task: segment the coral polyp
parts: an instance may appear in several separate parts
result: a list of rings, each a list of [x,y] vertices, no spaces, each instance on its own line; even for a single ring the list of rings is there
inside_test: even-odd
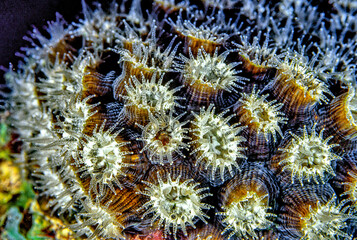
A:
[[[282,108],[283,104],[276,103],[276,101],[272,101],[268,102],[267,100],[268,94],[261,96],[253,88],[253,92],[250,94],[243,93],[243,94],[234,110],[237,115],[239,116],[240,122],[243,122],[251,128],[258,136],[261,132],[263,134],[266,141],[271,141],[277,142],[277,133],[282,137],[282,132],[280,126],[281,125],[286,123],[287,118],[284,117],[284,113],[278,111]]]
[[[126,85],[132,82],[134,76],[139,79],[143,77],[147,79],[152,79],[153,75],[158,76],[162,75],[170,71],[177,49],[178,45],[173,46],[175,39],[172,39],[166,50],[162,51],[161,48],[156,46],[156,37],[155,35],[156,27],[154,27],[145,41],[138,37],[137,33],[124,21],[125,29],[124,34],[130,34],[129,39],[125,36],[119,36],[121,41],[117,50],[117,52],[120,56],[118,63],[122,65],[123,71],[115,80],[113,84],[115,98],[119,98],[126,93]]]
[[[357,117],[356,114],[357,113],[356,108],[357,110],[356,101],[356,95],[355,90],[353,86],[349,86],[349,91],[347,101],[348,102],[347,109],[347,119],[349,120],[350,124],[355,126],[357,125],[356,122],[357,121],[356,118]]]
[[[346,205],[349,206],[351,211],[356,212],[357,208],[357,171],[356,156],[356,152],[354,151],[342,156],[345,161],[337,163],[336,171],[336,175],[333,180],[333,184],[336,188],[338,192],[341,192],[341,197]]]
[[[254,239],[258,239],[257,233],[261,230],[267,229],[271,227],[273,223],[270,219],[274,216],[270,211],[274,188],[269,182],[270,178],[269,173],[257,169],[258,166],[253,165],[248,167],[249,172],[239,176],[237,176],[231,180],[222,188],[220,205],[222,209],[222,211],[218,213],[222,218],[221,222],[225,228],[222,233],[229,239],[234,239],[234,237]]]
[[[192,81],[188,84],[193,85],[196,81],[201,82],[206,84],[215,90],[218,89],[232,90],[233,86],[237,86],[235,82],[238,78],[234,69],[235,64],[227,64],[224,62],[229,52],[225,52],[224,54],[217,56],[217,48],[213,56],[205,52],[205,50],[201,48],[198,51],[196,59],[190,52],[190,60],[182,55],[180,59],[184,62],[184,66],[178,65],[183,73],[185,79],[189,79]]]
[[[320,68],[315,66],[316,64],[318,55],[314,55],[310,62],[300,54],[296,53],[291,53],[289,52],[277,67],[277,71],[275,80],[271,82],[269,87],[277,101],[284,102],[284,110],[288,115],[288,116],[296,121],[304,123],[304,122],[309,115],[313,115],[317,105],[323,103],[329,103],[329,97],[333,95],[328,86],[322,78],[323,73],[319,72]]]
[[[219,21],[211,21],[214,19],[208,18],[207,21],[203,24],[197,27],[197,23],[195,19],[183,20],[179,15],[175,24],[171,19],[170,24],[177,34],[185,39],[185,52],[191,52],[196,56],[200,51],[204,51],[211,55],[229,38],[230,33],[223,31],[229,28],[229,25],[225,23],[225,19],[221,11],[215,14]]]
[[[161,8],[166,12],[164,13],[169,14],[173,12],[177,12],[181,10],[179,9],[185,9],[189,6],[189,2],[185,1],[166,0],[165,0],[154,0],[153,3],[154,4],[159,8]]]
[[[353,169],[348,172],[347,180],[344,182],[345,192],[341,195],[346,196],[348,196],[350,202],[355,210],[357,207],[357,173],[356,169]]]
[[[156,117],[150,114],[149,116],[150,122],[144,127],[140,126],[143,130],[143,135],[141,140],[145,142],[142,151],[146,151],[149,158],[151,162],[156,163],[164,164],[166,162],[173,163],[173,161],[179,157],[184,158],[186,157],[182,152],[183,149],[188,149],[188,145],[183,141],[188,138],[187,133],[187,129],[182,126],[186,123],[180,123],[178,120],[181,116],[174,118],[172,115],[172,110],[168,115],[162,114],[158,114]]]
[[[286,204],[283,208],[284,215],[282,215],[283,225],[292,236],[302,239],[350,239],[350,237],[344,230],[346,227],[346,220],[355,221],[356,217],[352,215],[344,205],[344,202],[338,203],[336,196],[331,188],[326,185],[322,185],[318,188],[310,185],[303,189],[299,190],[294,187],[289,188],[283,195]],[[296,207],[293,211],[292,207]],[[310,192],[314,195],[309,195]]]
[[[231,229],[233,229],[232,233],[228,237],[229,240],[233,235],[238,234],[238,236],[248,237],[256,237],[254,231],[255,229],[264,228],[268,226],[269,222],[266,218],[269,207],[265,204],[264,200],[267,196],[263,196],[259,197],[256,193],[248,191],[246,195],[241,196],[243,199],[237,200],[229,205],[225,210],[223,214],[225,218],[224,218],[223,222],[228,226],[224,232],[228,231]],[[250,224],[246,224],[249,220]]]
[[[221,233],[221,229],[210,224],[206,224],[205,226],[196,228],[196,229],[190,232],[187,239],[190,240],[223,240],[224,238]]]
[[[66,131],[81,131],[81,133],[84,129],[85,122],[91,117],[98,112],[96,110],[95,112],[95,107],[99,105],[101,103],[91,104],[86,103],[95,96],[93,95],[89,96],[81,100],[79,95],[73,95],[66,104],[67,106],[68,107],[63,110],[63,115],[64,119],[63,121],[58,123],[63,129],[65,134]]]
[[[240,87],[238,83],[241,83],[245,78],[238,76],[238,72],[234,68],[239,64],[238,62],[226,63],[225,60],[230,52],[226,51],[218,56],[218,49],[216,48],[213,55],[209,54],[202,47],[198,51],[197,56],[194,56],[190,48],[189,53],[189,58],[181,54],[179,59],[182,63],[177,63],[174,65],[176,70],[180,72],[183,78],[183,83],[188,89],[191,98],[190,102],[195,103],[199,105],[206,106],[212,101],[216,103],[218,102],[222,102],[222,94],[225,92],[236,92]]]
[[[122,231],[124,227],[116,221],[115,214],[111,213],[110,210],[108,212],[108,208],[102,206],[97,203],[93,203],[89,201],[87,201],[83,204],[88,213],[82,214],[84,222],[80,222],[73,226],[73,228],[83,228],[81,231],[85,229],[89,232],[86,234],[91,238],[95,237],[95,231],[97,231],[96,235],[100,236],[98,237],[104,236],[107,238],[114,238],[122,237]],[[95,225],[96,227],[94,231],[86,226]],[[100,220],[96,222],[95,219],[99,217],[97,216],[101,216]]]
[[[338,239],[337,236],[350,237],[339,229],[345,227],[344,221],[351,216],[346,216],[340,212],[342,206],[336,206],[335,201],[337,200],[333,198],[323,205],[318,201],[315,207],[309,206],[309,213],[305,216],[301,216],[302,222],[303,239],[324,239],[328,238],[333,239]]]
[[[150,79],[146,79],[143,75],[140,81],[134,76],[131,79],[131,83],[125,86],[126,90],[126,94],[121,96],[124,100],[123,117],[127,120],[128,124],[135,125],[135,123],[144,124],[144,125],[148,122],[149,118],[149,114],[154,114],[162,112],[166,112],[175,109],[173,108],[179,104],[175,101],[181,98],[174,94],[180,89],[170,89],[169,85],[170,81],[163,85],[162,83],[163,79],[163,75],[157,80],[156,73]]]
[[[242,127],[237,126],[237,124],[230,126],[228,123],[231,117],[223,118],[224,112],[220,114],[216,115],[212,104],[207,110],[201,110],[199,115],[194,114],[195,118],[192,122],[192,141],[189,143],[194,147],[194,151],[190,153],[195,155],[195,165],[202,165],[207,173],[209,179],[213,182],[221,183],[226,180],[226,171],[228,170],[228,175],[233,176],[236,170],[240,168],[239,165],[238,159],[245,159],[244,152],[243,154],[244,148],[240,147],[240,143],[244,141],[245,139],[237,134],[241,133]]]
[[[277,79],[287,81],[285,82],[293,81],[296,89],[302,93],[306,99],[305,101],[310,101],[311,104],[325,102],[329,101],[325,94],[331,94],[327,87],[322,80],[318,76],[318,72],[316,72],[309,66],[313,66],[315,59],[310,63],[306,63],[307,60],[303,58],[297,54],[293,54],[289,53],[285,58],[284,61],[278,68],[279,75]]]
[[[280,167],[282,172],[288,172],[291,176],[291,182],[294,183],[296,177],[302,185],[305,179],[310,182],[311,178],[318,184],[321,180],[323,183],[326,179],[325,174],[335,175],[334,171],[332,167],[332,162],[341,158],[331,150],[338,145],[327,143],[331,140],[332,136],[324,139],[323,134],[323,130],[316,136],[316,123],[309,134],[307,131],[306,126],[304,126],[302,136],[290,133],[293,137],[287,145],[280,149],[280,153],[273,157],[273,164],[276,164],[279,169]]]
[[[39,227],[38,215],[59,222],[68,239],[120,239],[132,240],[155,239],[163,240],[216,239],[349,239],[357,237],[356,215],[357,211],[357,96],[356,92],[357,10],[354,1],[287,0],[275,1],[253,0],[104,0],[89,5],[82,0],[82,14],[72,16],[56,14],[44,29],[34,28],[25,39],[29,43],[16,54],[22,60],[6,69],[2,67],[6,84],[0,84],[0,150],[6,149],[0,155],[17,167],[25,186],[26,190],[12,196],[0,186],[0,204],[4,195],[7,206],[0,206],[0,239],[6,239],[21,227],[14,239],[60,238],[51,227]],[[18,226],[13,226],[13,214],[24,215]],[[4,137],[4,125],[9,127],[12,137]],[[9,183],[12,179],[3,181],[1,167],[0,182]],[[33,195],[31,204],[23,199]],[[9,166],[0,159],[0,166]]]
[[[209,189],[204,187],[200,187],[200,183],[195,181],[193,178],[187,178],[186,174],[182,171],[188,171],[188,169],[183,168],[178,175],[174,173],[171,177],[171,170],[160,171],[148,181],[143,181],[146,186],[145,190],[141,192],[149,198],[142,208],[146,209],[144,216],[149,214],[153,214],[152,219],[152,223],[158,222],[159,226],[163,225],[166,233],[173,232],[175,239],[178,229],[182,230],[185,236],[187,236],[187,225],[195,228],[195,222],[200,219],[207,224],[206,218],[210,218],[203,211],[212,207],[208,204],[203,202],[205,198],[211,195],[208,191]],[[155,175],[155,172],[151,173]]]
[[[356,136],[357,130],[355,117],[356,102],[355,87],[349,84],[344,93],[332,100],[330,104],[326,108],[323,112],[324,116],[322,122],[326,128],[329,133],[336,132],[334,142],[338,143],[345,149],[352,150],[355,144],[357,135]],[[341,149],[338,150],[342,153]]]
[[[76,37],[83,37],[87,41],[91,43],[95,48],[103,49],[105,44],[112,44],[116,37],[117,32],[116,30],[119,24],[117,21],[118,13],[118,4],[114,2],[111,3],[109,13],[103,10],[100,3],[96,3],[97,10],[93,11],[88,6],[84,5],[83,10],[84,19],[80,19],[79,23],[73,23],[77,28],[71,30],[71,34]]]
[[[119,140],[121,139],[116,137],[119,135],[120,131],[118,131],[113,133],[115,125],[110,129],[104,132],[104,124],[98,129],[95,127],[91,136],[83,135],[82,146],[80,147],[79,158],[75,160],[76,164],[80,173],[81,177],[89,176],[91,177],[89,190],[94,192],[99,195],[104,195],[105,191],[105,188],[110,188],[115,194],[114,184],[119,187],[123,185],[118,181],[118,176],[125,176],[124,168],[130,166],[130,164],[125,162],[125,156],[132,153],[122,147],[130,143]]]

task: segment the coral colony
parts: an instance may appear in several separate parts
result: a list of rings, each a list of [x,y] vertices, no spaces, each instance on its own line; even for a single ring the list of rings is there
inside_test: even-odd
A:
[[[357,1],[327,1],[189,0],[113,1],[109,7],[83,4],[83,14],[76,22],[66,23],[60,15],[43,30],[35,28],[28,38],[30,43],[22,49],[23,59],[16,67],[11,66],[4,76],[11,91],[6,107],[11,115],[6,120],[23,142],[20,156],[29,181],[33,182],[39,198],[47,202],[54,216],[58,217],[79,237],[87,239],[139,239],[152,236],[162,239],[350,239],[357,235],[357,99],[356,93]]]

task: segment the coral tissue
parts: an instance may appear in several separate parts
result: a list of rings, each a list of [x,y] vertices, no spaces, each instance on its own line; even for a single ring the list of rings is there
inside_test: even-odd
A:
[[[76,22],[68,23],[59,15],[43,29],[35,29],[30,33],[28,46],[21,49],[23,58],[16,67],[11,65],[5,76],[10,93],[4,106],[11,115],[6,119],[22,143],[20,155],[27,179],[35,184],[39,197],[51,208],[54,216],[60,218],[79,238],[93,239],[228,239],[351,239],[357,235],[357,149],[356,80],[357,20],[356,1],[319,1],[195,0],[134,0],[105,4],[83,5],[83,11]]]

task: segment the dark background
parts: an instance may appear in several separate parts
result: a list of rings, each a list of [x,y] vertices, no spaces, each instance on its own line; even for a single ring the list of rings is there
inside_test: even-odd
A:
[[[68,22],[78,19],[81,15],[82,9],[81,0],[0,0],[0,66],[8,67],[11,61],[15,66],[20,59],[21,58],[15,56],[15,53],[19,51],[22,46],[27,46],[30,44],[22,38],[26,35],[36,26],[38,29],[43,30],[43,26],[47,25],[47,21],[52,21],[56,19],[56,12],[59,12],[64,18]],[[4,71],[0,70],[0,78],[2,82]],[[91,1],[85,1],[88,3]]]
[[[22,46],[29,46],[29,43],[22,38],[26,35],[29,33],[35,25],[39,30],[43,30],[43,26],[46,26],[48,21],[54,21],[56,18],[56,12],[60,13],[68,23],[82,18],[82,5],[81,0],[0,0],[0,67],[2,66],[8,69],[10,61],[15,67],[21,58],[15,56],[15,53],[19,51]],[[93,2],[99,2],[105,6],[108,6],[111,1],[121,2],[123,0],[99,0],[95,1],[91,0],[84,0],[93,10]],[[318,6],[322,6],[321,2],[325,0],[313,0],[310,2]],[[4,82],[3,77],[4,71],[0,69],[0,83]],[[324,6],[327,7],[327,1]]]

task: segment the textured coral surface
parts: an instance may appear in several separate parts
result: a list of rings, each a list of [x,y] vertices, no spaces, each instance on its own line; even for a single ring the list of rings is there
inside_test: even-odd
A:
[[[88,5],[83,1],[83,11],[77,21],[68,23],[59,15],[43,29],[34,28],[27,40],[29,44],[21,49],[22,60],[15,66],[11,65],[4,75],[7,83],[2,92],[4,96],[2,118],[18,138],[12,141],[14,155],[24,177],[35,186],[35,193],[41,207],[63,225],[70,229],[66,236],[88,239],[353,239],[357,234],[357,144],[356,94],[357,3],[353,1],[334,1],[176,0],[128,1]],[[1,236],[7,237],[18,232],[19,208],[9,208],[3,228],[8,231]]]

